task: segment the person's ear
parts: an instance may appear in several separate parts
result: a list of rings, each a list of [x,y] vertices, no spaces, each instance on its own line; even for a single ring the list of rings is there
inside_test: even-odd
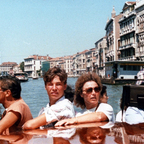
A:
[[[67,86],[67,84],[64,85],[64,90],[66,90]]]
[[[3,92],[5,92],[5,96],[8,97],[11,95],[11,91],[9,89],[5,91]]]
[[[82,93],[80,95],[83,99],[83,93]]]

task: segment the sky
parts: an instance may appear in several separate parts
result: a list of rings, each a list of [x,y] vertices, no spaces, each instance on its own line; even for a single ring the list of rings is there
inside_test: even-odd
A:
[[[93,48],[95,47],[95,42],[105,36],[105,31],[106,21],[111,18],[111,13],[114,7],[117,15],[121,12],[126,0],[0,0],[0,60],[0,64],[4,62],[14,62],[19,63],[29,56],[34,54],[44,56],[48,55],[53,58],[76,54],[78,52]]]

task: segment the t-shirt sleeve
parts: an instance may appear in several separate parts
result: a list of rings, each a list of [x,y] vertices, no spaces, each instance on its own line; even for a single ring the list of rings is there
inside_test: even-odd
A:
[[[102,112],[108,117],[109,121],[114,121],[114,114],[113,109],[111,105],[105,103],[101,103],[96,111],[97,112]]]
[[[125,115],[125,119],[126,123],[131,124],[133,124],[144,123],[144,111],[140,109],[136,108],[138,107],[133,107],[129,106],[126,111]]]
[[[23,119],[23,113],[25,106],[25,105],[21,103],[19,104],[20,103],[16,103],[12,105],[7,111],[7,113],[11,111],[12,112],[16,112],[20,114],[21,115],[21,119]]]
[[[55,104],[50,107],[46,108],[44,114],[45,112],[46,120],[48,123],[55,121],[67,118],[71,118],[75,116],[75,114],[74,110],[73,105],[69,100],[65,99],[64,100],[59,102]]]

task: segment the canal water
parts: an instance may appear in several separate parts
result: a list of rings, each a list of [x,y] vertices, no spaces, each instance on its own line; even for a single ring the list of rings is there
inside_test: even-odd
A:
[[[22,91],[21,95],[24,100],[29,106],[31,111],[34,118],[37,117],[38,114],[41,108],[46,106],[49,101],[47,93],[44,87],[44,83],[42,78],[36,79],[34,80],[30,78],[27,82],[23,82],[21,83]],[[106,85],[107,87],[107,94],[109,98],[108,103],[113,107],[115,115],[120,109],[120,100],[122,93],[122,85]],[[68,78],[67,84],[74,88],[75,83],[77,79],[78,78]],[[1,113],[2,113],[4,109],[2,107]]]

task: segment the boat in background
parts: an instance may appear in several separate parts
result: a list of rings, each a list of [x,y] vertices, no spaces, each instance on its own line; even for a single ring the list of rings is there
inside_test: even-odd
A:
[[[39,76],[37,72],[35,71],[32,76],[32,80],[33,78],[35,80],[39,78]]]
[[[33,80],[40,78],[37,76],[33,76],[32,79],[35,79]]]
[[[28,74],[25,72],[18,72],[14,73],[14,76],[16,77],[21,81],[19,82],[24,82],[28,81]]]

